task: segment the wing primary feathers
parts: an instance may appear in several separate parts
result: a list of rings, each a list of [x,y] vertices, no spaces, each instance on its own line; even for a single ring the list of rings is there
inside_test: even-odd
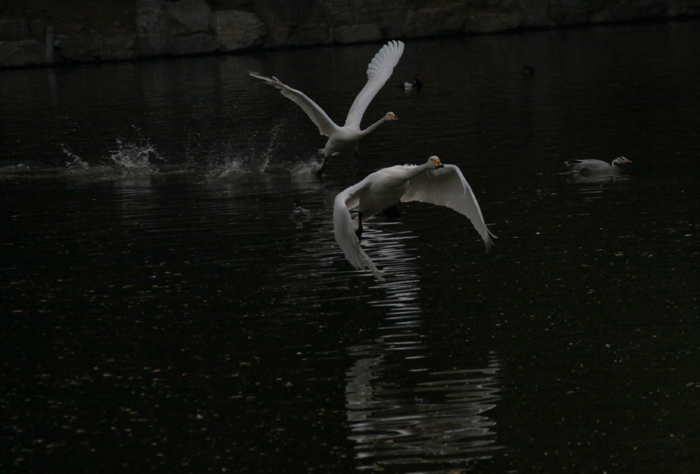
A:
[[[268,77],[259,74],[255,72],[249,72],[250,76],[261,80],[267,84],[279,90],[282,95],[297,104],[307,115],[318,128],[320,135],[329,136],[337,129],[337,125],[333,122],[323,109],[304,93],[288,86],[274,76]]]
[[[346,117],[345,126],[359,127],[365,112],[370,103],[392,74],[394,68],[398,63],[404,51],[404,43],[397,41],[390,41],[380,49],[370,62],[367,69],[367,82],[355,99]]]

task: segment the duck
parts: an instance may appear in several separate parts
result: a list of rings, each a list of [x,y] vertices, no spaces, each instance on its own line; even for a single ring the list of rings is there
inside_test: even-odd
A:
[[[604,161],[595,159],[574,159],[566,161],[565,164],[568,168],[574,172],[577,172],[585,176],[593,174],[608,174],[615,173],[624,165],[632,163],[633,162],[624,156],[620,156],[608,163]]]
[[[413,82],[403,82],[405,83],[399,85],[400,88],[401,86],[404,90],[409,91],[414,90],[419,93],[423,86],[421,79],[419,74],[416,74]]]
[[[346,117],[345,123],[341,126],[335,123],[319,105],[302,92],[283,83],[274,76],[270,77],[263,76],[256,72],[248,72],[251,76],[279,90],[281,94],[291,100],[304,110],[313,123],[317,126],[321,135],[329,137],[323,150],[323,162],[316,174],[321,174],[326,165],[328,158],[345,151],[354,149],[356,153],[359,140],[372,132],[384,123],[397,120],[396,113],[388,112],[376,122],[364,129],[360,128],[362,119],[370,103],[391,76],[404,51],[404,42],[394,40],[387,43],[377,52],[369,64],[367,70],[367,82],[352,104]]]
[[[300,200],[296,199],[293,203],[292,218],[296,220],[307,220],[310,216],[310,211],[302,206]]]
[[[432,155],[423,165],[399,165],[383,168],[370,174],[358,183],[351,186],[338,193],[335,197],[333,215],[334,237],[349,263],[357,270],[370,271],[379,280],[383,280],[383,276],[361,245],[364,222],[378,213],[393,209],[400,202],[417,201],[447,207],[467,217],[483,240],[487,250],[491,249],[495,237],[486,226],[480,207],[472,190],[459,168],[455,165],[443,164],[438,156]],[[354,208],[358,209],[356,218],[352,219],[350,212]]]
[[[306,223],[310,222],[311,213],[307,208],[302,207],[301,203],[299,199],[295,199],[293,203],[291,218],[295,224],[297,229],[302,229]]]
[[[522,71],[523,76],[529,77],[534,76],[536,71],[535,68],[529,65],[525,65],[522,70]]]

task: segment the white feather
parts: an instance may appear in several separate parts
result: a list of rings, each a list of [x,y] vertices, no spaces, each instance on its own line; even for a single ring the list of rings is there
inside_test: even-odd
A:
[[[458,167],[453,165],[443,166],[438,157],[433,156],[424,164],[419,166],[413,165],[399,165],[381,169],[369,175],[358,183],[345,189],[336,196],[334,203],[334,235],[346,258],[354,268],[372,271],[375,275],[379,275],[379,271],[362,248],[349,210],[357,207],[362,221],[400,202],[417,201],[448,207],[465,216],[470,220],[488,248],[492,247],[495,236],[488,230],[474,193]]]
[[[345,123],[342,127],[333,122],[323,109],[305,94],[284,84],[275,77],[267,77],[251,71],[250,75],[280,90],[281,94],[300,106],[318,128],[321,135],[329,137],[323,152],[326,158],[351,148],[364,136],[386,121],[396,120],[395,114],[389,112],[376,122],[365,129],[361,131],[360,126],[363,116],[372,100],[390,77],[404,50],[404,44],[399,41],[391,41],[380,49],[368,66],[367,73],[368,81],[355,99],[348,113]]]

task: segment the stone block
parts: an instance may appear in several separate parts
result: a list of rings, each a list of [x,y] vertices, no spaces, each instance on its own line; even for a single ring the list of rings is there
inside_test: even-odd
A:
[[[333,37],[336,42],[345,44],[365,42],[373,42],[382,40],[383,36],[380,28],[378,24],[360,24],[358,25],[347,25],[336,27],[333,31]]]
[[[2,18],[0,16],[0,41],[8,41],[28,39],[30,35],[29,27],[25,18],[18,17]]]
[[[303,25],[293,27],[289,29],[289,35],[287,40],[287,44],[292,45],[311,45],[332,43],[332,39],[329,26],[324,23],[308,23]]]
[[[409,38],[414,37],[426,37],[457,33],[461,31],[467,18],[466,6],[462,5],[451,4],[440,8],[425,8],[417,10],[411,10],[407,13],[406,22],[404,29],[404,35]]]
[[[545,27],[550,26],[547,3],[540,0],[520,0],[517,6],[517,10],[520,17],[519,25],[523,27]]]
[[[170,37],[166,11],[166,3],[162,0],[138,0],[136,12],[136,24],[138,37],[136,49],[137,56],[144,57],[165,54]]]
[[[57,63],[66,61],[79,62],[108,61],[132,59],[136,57],[136,48],[137,38],[135,34],[114,35],[104,36],[101,34],[89,33],[78,35],[57,35],[54,43],[55,47],[54,51]]]
[[[214,11],[210,17],[210,24],[218,43],[218,47],[220,51],[234,51],[249,48],[261,44],[266,33],[266,29],[265,25],[258,16],[252,13],[248,12],[233,10]]]
[[[652,0],[628,1],[622,1],[616,4],[610,5],[609,9],[611,21],[632,21],[647,18],[661,17],[667,13],[669,9],[669,5],[667,0]]]
[[[204,33],[199,33],[191,35],[171,38],[167,53],[170,54],[179,55],[202,54],[211,53],[217,51],[217,43],[216,38],[212,35]]]
[[[166,12],[171,24],[172,33],[176,34],[189,33],[200,33],[209,31],[211,10],[207,3],[203,0],[179,0],[176,2],[167,2]]]
[[[129,35],[117,35],[105,37],[103,42],[102,55],[102,59],[110,61],[119,60],[127,60],[135,58],[136,54],[136,49],[137,39],[136,35],[133,34]]]
[[[669,9],[667,13],[670,17],[687,16],[696,16],[700,15],[700,0],[669,0]]]
[[[44,44],[36,40],[0,41],[0,67],[14,67],[46,64],[46,56]]]
[[[587,9],[587,7],[582,4],[582,2],[575,0],[550,0],[548,8],[548,15],[551,25],[558,26],[574,25],[585,24],[591,21]]]
[[[514,29],[520,26],[520,15],[514,12],[502,13],[495,13],[484,12],[470,15],[465,23],[464,31],[470,33],[489,33],[506,31]]]
[[[80,36],[61,34],[63,35],[56,35],[55,46],[56,61],[90,62],[102,59],[102,50],[103,36],[92,34],[78,35]]]

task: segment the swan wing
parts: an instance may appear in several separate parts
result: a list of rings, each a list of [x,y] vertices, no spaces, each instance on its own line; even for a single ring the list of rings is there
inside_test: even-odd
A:
[[[275,77],[266,77],[254,72],[249,72],[251,76],[261,80],[279,90],[281,94],[300,106],[318,128],[321,135],[329,137],[333,134],[338,127],[328,116],[322,108],[301,91],[294,89],[281,82]]]
[[[453,165],[444,165],[444,167],[422,173],[410,179],[408,189],[401,198],[401,202],[418,201],[447,207],[467,217],[471,222],[483,240],[488,250],[492,247],[494,235],[490,232],[485,223],[477,200],[470,186],[457,166]]]
[[[366,179],[339,193],[336,197],[334,203],[333,219],[334,227],[334,236],[336,241],[342,250],[346,258],[354,268],[361,270],[369,269],[379,280],[383,280],[378,270],[370,258],[361,247],[358,237],[355,233],[355,228],[349,210],[359,205],[359,194],[368,182]]]
[[[349,111],[346,119],[345,126],[359,127],[364,114],[370,103],[392,74],[394,67],[398,64],[404,49],[404,43],[400,41],[390,41],[379,50],[371,61],[368,66],[367,73],[368,81],[355,99]]]

